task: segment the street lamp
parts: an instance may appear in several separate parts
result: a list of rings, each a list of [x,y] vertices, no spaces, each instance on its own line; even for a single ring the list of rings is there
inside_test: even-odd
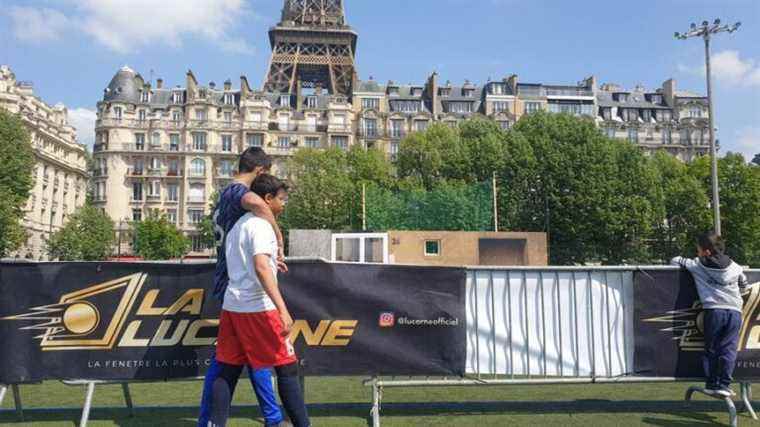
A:
[[[712,25],[707,21],[703,21],[702,25],[698,26],[694,23],[691,24],[689,30],[685,33],[675,32],[675,39],[684,40],[694,37],[702,37],[705,44],[705,52],[708,107],[709,123],[711,167],[711,173],[713,200],[714,230],[717,234],[721,235],[721,227],[718,178],[714,116],[711,75],[710,56],[710,39],[712,35],[724,32],[733,33],[741,26],[740,22],[730,25],[722,25],[720,20],[716,19]]]

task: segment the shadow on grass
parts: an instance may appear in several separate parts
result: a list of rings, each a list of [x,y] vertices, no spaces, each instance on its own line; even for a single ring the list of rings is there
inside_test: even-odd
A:
[[[648,414],[640,420],[645,424],[669,427],[719,425],[729,419],[724,403],[715,401],[617,401],[594,399],[550,402],[544,401],[443,402],[417,403],[408,402],[383,403],[380,417],[434,416],[457,415],[463,416],[525,414],[570,414],[619,413]],[[135,416],[131,417],[125,408],[96,408],[90,414],[90,421],[111,421],[118,426],[195,426],[198,409],[189,407],[135,407]],[[308,404],[310,415],[316,419],[323,417],[350,418],[368,420],[370,405],[357,403]],[[25,422],[50,422],[78,424],[82,410],[77,408],[57,409],[25,409]],[[258,406],[234,406],[230,418],[254,420],[254,425],[263,425]],[[0,424],[22,424],[13,410],[5,410],[0,413]],[[657,414],[683,417],[683,420],[662,419],[653,417]],[[709,413],[726,413],[725,417],[715,416]]]

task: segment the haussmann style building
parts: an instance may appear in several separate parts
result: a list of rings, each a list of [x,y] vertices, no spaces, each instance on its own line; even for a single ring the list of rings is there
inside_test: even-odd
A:
[[[647,150],[665,150],[685,162],[708,152],[707,97],[679,90],[672,78],[653,91],[640,87],[628,89],[612,84],[598,84],[595,76],[570,85],[524,82],[515,75],[482,84],[466,81],[456,85],[433,73],[420,84],[359,80],[355,62],[358,34],[346,23],[343,0],[305,1],[285,0],[281,21],[268,32],[272,50],[269,67],[260,89],[243,76],[236,82],[202,84],[192,71],[188,71],[183,85],[170,87],[158,78],[155,84],[128,67],[118,70],[106,87],[98,108],[93,178],[94,199],[120,227],[144,217],[149,210],[159,210],[193,239],[194,254],[208,253],[196,235],[196,225],[208,212],[210,195],[229,182],[235,170],[237,155],[248,146],[259,146],[275,157],[275,172],[284,177],[285,160],[301,147],[349,149],[354,144],[383,151],[393,159],[402,139],[411,132],[423,131],[436,121],[452,125],[474,116],[488,117],[507,129],[524,115],[541,110],[590,117],[608,136],[624,139]]]

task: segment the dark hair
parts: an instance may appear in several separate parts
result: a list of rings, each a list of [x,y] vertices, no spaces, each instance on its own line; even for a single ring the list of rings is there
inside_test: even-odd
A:
[[[268,194],[274,196],[276,196],[280,190],[287,191],[288,187],[283,181],[270,174],[262,174],[255,178],[252,184],[251,191],[258,195],[263,199]]]
[[[249,147],[240,156],[238,169],[239,173],[249,173],[254,171],[257,167],[261,167],[267,169],[271,167],[272,163],[271,157],[264,152],[264,150],[259,147]]]
[[[712,230],[699,236],[697,242],[700,248],[704,250],[709,250],[711,254],[716,255],[720,255],[724,254],[725,248],[725,242],[723,238]]]

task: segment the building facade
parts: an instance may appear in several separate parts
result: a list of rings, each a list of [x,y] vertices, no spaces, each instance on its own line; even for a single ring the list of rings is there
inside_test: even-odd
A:
[[[651,92],[639,87],[631,91],[611,84],[598,85],[594,76],[572,85],[562,85],[520,82],[516,74],[480,85],[467,81],[457,85],[442,81],[435,72],[422,84],[380,83],[371,78],[359,81],[354,61],[357,35],[346,23],[342,0],[296,2],[285,0],[281,22],[269,31],[272,55],[261,89],[253,89],[243,76],[235,89],[229,79],[221,87],[212,82],[204,85],[188,70],[183,86],[165,87],[161,78],[154,83],[127,67],[120,69],[109,83],[98,106],[93,178],[94,200],[119,224],[141,219],[151,210],[159,210],[192,238],[195,254],[208,253],[195,235],[198,222],[208,213],[210,196],[229,182],[236,167],[236,157],[248,146],[259,146],[275,157],[275,174],[286,176],[286,159],[301,148],[348,148],[355,144],[384,151],[393,159],[398,151],[400,141],[410,133],[423,131],[436,122],[453,125],[475,116],[491,118],[507,129],[524,115],[540,110],[589,117],[606,135],[627,140],[649,151],[663,149],[686,162],[708,151],[707,98],[678,90],[672,79]]]
[[[34,185],[26,205],[23,225],[28,234],[28,240],[12,257],[34,260],[48,260],[46,243],[51,233],[62,227],[68,216],[85,202],[87,191],[88,170],[85,147],[77,143],[76,130],[67,122],[67,108],[60,104],[51,107],[35,95],[31,82],[17,81],[14,74],[8,66],[0,66],[0,107],[19,115],[25,124],[30,134],[35,156],[35,164],[32,170],[34,177]]]

